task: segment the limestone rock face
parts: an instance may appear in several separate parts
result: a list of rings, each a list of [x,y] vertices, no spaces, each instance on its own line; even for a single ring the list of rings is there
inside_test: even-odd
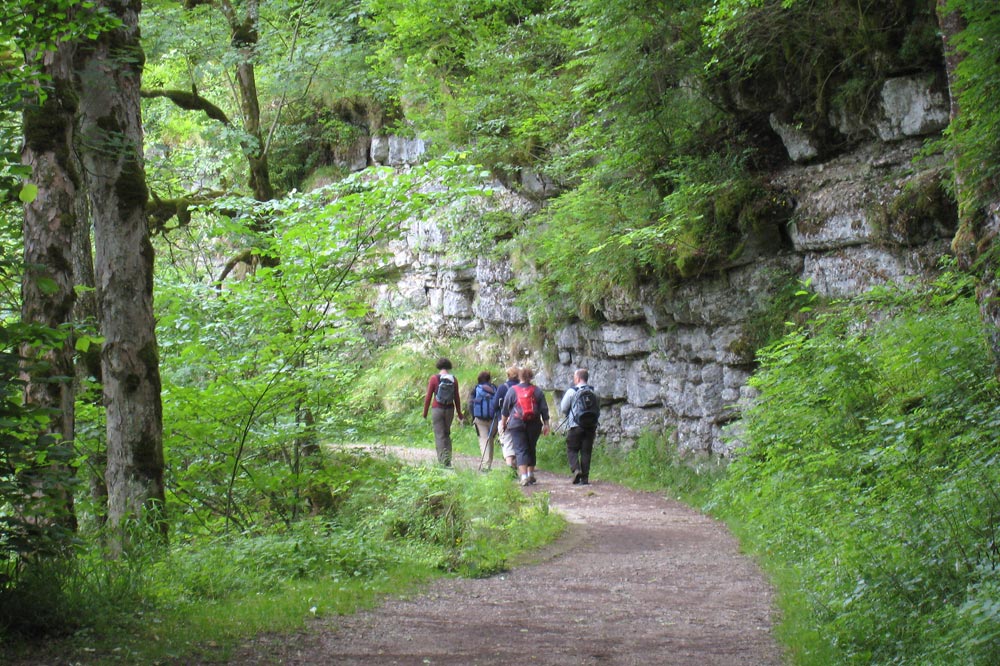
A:
[[[390,136],[376,135],[371,137],[370,146],[370,154],[372,163],[387,166],[411,166],[419,162],[426,150],[428,144],[421,138],[409,138],[392,135]]]
[[[893,141],[908,137],[920,136],[941,131],[948,125],[950,112],[948,96],[944,86],[933,74],[924,74],[919,76],[901,77],[888,80],[883,84],[881,95],[882,118],[876,124],[879,138],[885,141]]]
[[[921,146],[919,139],[895,138],[889,143],[876,141],[829,161],[793,165],[773,175],[772,184],[795,203],[789,231],[791,246],[677,285],[667,293],[660,285],[643,285],[636,296],[619,289],[607,294],[592,322],[576,321],[553,333],[536,349],[513,348],[528,344],[527,315],[517,303],[518,286],[531,277],[515,270],[511,261],[484,257],[462,263],[447,253],[448,239],[432,220],[414,221],[407,238],[392,247],[399,280],[378,293],[380,315],[393,330],[431,337],[443,328],[457,336],[487,333],[504,341],[497,367],[528,361],[537,369],[536,381],[547,393],[554,413],[576,367],[587,367],[603,405],[600,434],[610,443],[627,448],[647,430],[670,432],[678,448],[727,454],[737,445],[740,412],[754,396],[747,383],[754,370],[752,328],[754,320],[783,289],[805,283],[820,296],[847,297],[880,285],[931,274],[939,258],[947,252],[954,225],[947,210],[912,236],[889,231],[904,227],[893,218],[907,214],[897,203],[929,174],[914,167],[912,160]],[[897,101],[894,125],[904,134],[929,125],[901,111],[922,103]],[[536,205],[531,199],[498,187],[498,199],[509,210],[525,211]],[[375,156],[377,141],[372,142],[373,162],[390,158]],[[899,85],[907,95],[913,92],[909,83]],[[925,120],[934,114],[920,112]]]
[[[770,126],[781,139],[788,153],[790,159],[796,162],[806,162],[820,155],[820,147],[815,138],[796,124],[782,120],[777,114],[772,113],[769,117]]]

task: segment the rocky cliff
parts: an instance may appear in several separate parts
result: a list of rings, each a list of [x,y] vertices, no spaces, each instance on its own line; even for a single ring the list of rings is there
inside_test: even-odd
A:
[[[772,186],[786,197],[794,210],[786,233],[776,242],[748,242],[739,258],[717,272],[670,287],[654,284],[644,285],[638,298],[608,293],[598,314],[601,324],[574,321],[537,348],[523,343],[527,318],[516,302],[517,279],[508,263],[481,258],[473,262],[451,256],[446,236],[431,219],[415,222],[407,239],[393,248],[400,281],[381,290],[377,306],[388,331],[421,337],[442,329],[461,335],[490,334],[501,341],[496,365],[528,359],[538,370],[537,383],[560,396],[577,366],[589,367],[593,383],[605,403],[602,431],[611,441],[626,445],[648,429],[671,431],[680,449],[727,453],[734,444],[723,430],[737,419],[748,395],[747,381],[754,369],[753,328],[788,285],[804,285],[821,297],[838,298],[862,293],[874,286],[932,274],[954,233],[956,212],[942,188],[942,168],[930,160],[914,161],[927,135],[940,131],[947,117],[945,97],[936,92],[932,77],[887,82],[882,109],[864,121],[830,117],[846,133],[853,133],[853,149],[824,159],[803,136],[774,122],[788,152],[791,165],[771,175]],[[369,161],[400,166],[417,161],[424,146],[415,141],[381,137],[371,144]],[[521,190],[534,188],[529,197],[498,186],[497,205],[522,212],[532,210],[545,188],[526,173]]]

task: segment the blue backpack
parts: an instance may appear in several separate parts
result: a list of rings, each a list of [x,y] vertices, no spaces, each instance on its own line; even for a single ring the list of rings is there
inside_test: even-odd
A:
[[[493,399],[496,388],[488,384],[478,384],[473,391],[472,412],[475,418],[490,420],[494,418],[495,413],[493,405]]]

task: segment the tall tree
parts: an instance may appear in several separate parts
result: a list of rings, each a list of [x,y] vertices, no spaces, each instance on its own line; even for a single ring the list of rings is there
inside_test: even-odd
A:
[[[149,236],[146,206],[148,196],[142,151],[143,137],[140,108],[140,84],[144,57],[138,27],[141,0],[99,0],[96,7],[117,19],[118,26],[81,45],[76,62],[79,85],[79,130],[77,141],[94,224],[95,276],[100,308],[100,327],[103,337],[102,368],[107,427],[107,482],[109,494],[108,522],[118,527],[131,519],[154,524],[165,536],[166,524],[162,514],[164,500],[161,387],[153,308],[153,251]]]
[[[267,147],[263,135],[255,69],[256,48],[258,42],[259,0],[247,0],[242,17],[229,0],[219,0],[218,4],[230,27],[232,45],[239,55],[236,67],[236,76],[245,133],[249,136],[244,146],[250,166],[249,183],[257,201],[268,201],[274,196],[268,164]]]
[[[32,171],[24,192],[23,240],[25,268],[21,284],[22,303],[21,316],[23,322],[53,329],[65,328],[70,322],[75,299],[73,267],[71,252],[76,221],[75,211],[80,181],[80,172],[71,149],[76,108],[72,84],[73,42],[64,41],[53,47],[26,52],[26,59],[48,83],[36,79],[23,113],[23,132],[22,163]],[[67,335],[52,345],[23,344],[20,351],[26,369],[24,373],[26,405],[39,408],[52,415],[46,431],[64,442],[72,442],[74,435],[73,345],[71,337]],[[62,483],[54,485],[37,478],[32,481],[38,498],[58,498],[44,513],[55,514],[55,520],[70,528],[75,527],[71,490]]]

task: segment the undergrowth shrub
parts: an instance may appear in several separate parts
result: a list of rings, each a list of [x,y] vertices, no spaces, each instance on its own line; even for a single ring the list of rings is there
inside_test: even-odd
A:
[[[997,531],[1000,524],[1000,404],[984,330],[968,283],[948,273],[934,287],[919,291],[887,290],[841,306],[788,335],[761,354],[762,367],[751,383],[760,395],[745,417],[745,442],[714,495],[712,507],[738,529],[785,589],[783,596],[789,600],[783,630],[798,664],[984,664],[1000,662],[1000,605],[997,601]]]
[[[642,435],[630,449],[601,447],[596,449],[592,464],[596,474],[613,478],[617,481],[638,489],[664,491],[673,497],[695,506],[702,504],[707,497],[709,490],[726,474],[727,462],[723,457],[700,452],[678,450],[669,437],[662,434],[647,433]]]
[[[502,570],[510,553],[532,544],[534,537],[518,534],[517,524],[537,523],[546,533],[559,522],[548,518],[547,503],[541,512],[521,494],[506,474],[498,473],[482,476],[471,483],[468,472],[452,472],[436,467],[423,466],[402,469],[393,483],[379,498],[381,510],[364,521],[367,529],[378,537],[390,540],[416,541],[431,548],[430,552],[438,568],[473,576],[486,575]],[[507,547],[504,542],[516,544],[515,548]]]
[[[283,604],[282,598],[322,599],[322,606],[348,612],[363,599],[441,574],[480,576],[502,571],[513,554],[549,541],[563,528],[562,518],[548,512],[548,494],[525,497],[504,473],[482,474],[427,465],[414,467],[382,453],[343,449],[331,453],[323,479],[331,499],[320,513],[289,524],[259,525],[254,530],[214,536],[198,533],[175,534],[169,550],[136,547],[117,558],[104,557],[97,534],[73,556],[28,569],[17,585],[0,591],[0,636],[20,645],[34,637],[92,636],[95,644],[128,645],[128,650],[167,649],[167,642],[176,641],[182,652],[189,623],[198,623],[198,640],[224,641],[277,626],[298,626],[284,614],[293,614],[300,624],[316,601]],[[241,613],[208,620],[218,628],[205,627],[205,608],[236,609]],[[145,640],[159,627],[171,626],[176,636]],[[260,616],[262,624],[245,619]]]
[[[324,578],[330,579],[371,578],[387,567],[394,554],[389,546],[355,531],[340,529],[334,524],[322,519],[314,519],[301,522],[280,533],[240,538],[216,539],[193,548],[179,548],[170,557],[156,563],[151,572],[151,590],[160,604],[175,606],[184,602],[194,603],[273,591],[294,580]]]
[[[644,433],[632,445],[609,444],[599,432],[594,446],[590,478],[608,480],[641,490],[660,492],[694,506],[700,506],[709,500],[712,487],[725,476],[728,462],[725,458],[707,453],[677,450],[668,433]],[[540,438],[537,459],[539,468],[560,473],[569,473],[564,433],[560,432]]]

